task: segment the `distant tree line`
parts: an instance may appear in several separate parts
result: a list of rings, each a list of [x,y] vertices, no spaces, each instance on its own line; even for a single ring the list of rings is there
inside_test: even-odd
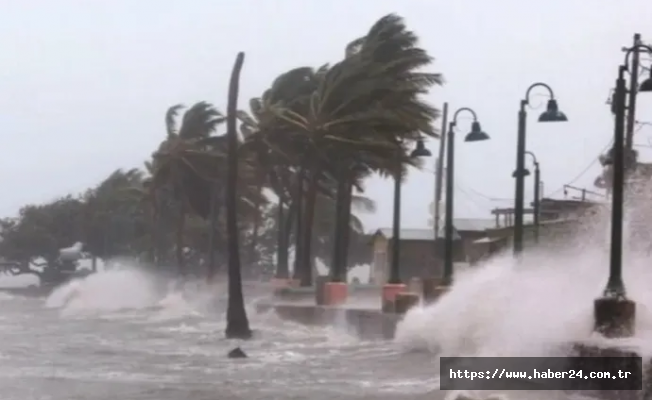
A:
[[[77,241],[84,243],[84,252],[96,263],[98,259],[108,260],[117,257],[128,257],[139,261],[141,265],[156,269],[166,269],[173,273],[205,277],[212,262],[216,273],[225,273],[226,258],[225,223],[224,206],[217,212],[212,241],[210,221],[190,213],[184,216],[183,224],[173,208],[179,206],[170,198],[166,208],[155,214],[148,195],[147,185],[151,178],[150,166],[142,169],[118,170],[112,173],[95,187],[77,195],[68,195],[45,203],[22,206],[17,216],[0,219],[0,255],[4,260],[9,272],[42,276],[42,268],[32,266],[58,265],[59,249],[69,246]],[[261,196],[259,207],[242,206],[238,211],[244,277],[256,278],[273,275],[278,255],[278,200],[273,201],[273,192],[269,191]],[[313,224],[313,260],[319,258],[327,264],[332,253],[334,230],[334,201],[328,197],[319,196],[316,207],[316,217]],[[369,262],[369,245],[360,220],[354,215],[351,220],[350,228],[353,245],[349,260],[349,266]],[[373,201],[357,195],[353,200],[355,205],[365,211],[373,211]],[[294,226],[282,232],[289,237],[288,243],[294,243]],[[283,250],[288,258],[293,249],[289,244]]]

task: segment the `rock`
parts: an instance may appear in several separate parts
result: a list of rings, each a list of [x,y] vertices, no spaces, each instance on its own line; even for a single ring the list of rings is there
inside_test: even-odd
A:
[[[246,358],[248,357],[246,353],[239,347],[236,347],[227,354],[228,358],[235,359]]]

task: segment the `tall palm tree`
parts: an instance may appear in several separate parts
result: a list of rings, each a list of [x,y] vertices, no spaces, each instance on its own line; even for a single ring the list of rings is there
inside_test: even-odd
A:
[[[298,139],[302,137],[295,133],[296,127],[287,123],[279,109],[284,109],[290,112],[303,113],[308,112],[309,99],[319,83],[319,77],[326,73],[328,66],[323,66],[317,69],[306,67],[297,68],[280,75],[259,101],[252,103],[252,110],[259,120],[259,134],[253,138],[266,146],[259,146],[259,155],[267,151],[276,156],[275,161],[280,162],[280,168],[270,176],[270,180],[276,176],[276,184],[272,183],[280,199],[291,201],[288,211],[288,219],[292,219],[296,225],[295,246],[294,278],[300,278],[303,286],[312,284],[312,269],[310,263],[306,263],[304,254],[310,254],[311,237],[308,231],[313,213],[310,208],[313,204],[307,196],[313,195],[306,191],[308,182],[317,181],[317,175],[311,175],[308,165],[311,161],[311,154],[307,152],[306,142]],[[287,252],[287,245],[282,239],[288,235],[279,234],[279,252]],[[279,253],[279,262],[286,263],[286,254]],[[289,228],[286,223],[284,229]],[[266,158],[270,158],[269,153]],[[291,191],[288,186],[292,186]]]
[[[297,231],[301,231],[303,214],[296,211],[302,208],[303,192],[303,182],[306,170],[300,166],[304,158],[300,155],[301,149],[286,140],[289,126],[280,119],[274,109],[280,106],[289,107],[305,104],[307,98],[314,90],[314,80],[310,78],[316,73],[310,67],[301,67],[289,71],[276,78],[269,89],[265,91],[261,97],[251,99],[249,103],[251,114],[239,110],[238,116],[242,123],[241,130],[246,138],[242,146],[254,154],[261,173],[265,174],[265,179],[278,198],[278,204],[284,206],[278,208],[278,220],[286,222],[277,224],[278,229],[277,264],[277,277],[289,278],[289,243],[291,227],[296,224]],[[295,236],[295,254],[301,254],[304,244],[301,233]],[[304,271],[299,266],[301,258],[295,257],[295,278]]]
[[[206,141],[215,130],[218,125],[225,121],[223,117],[211,104],[204,102],[199,102],[186,111],[182,119],[181,126],[177,129],[176,117],[182,106],[178,105],[172,107],[167,111],[165,120],[167,131],[167,136],[153,156],[153,173],[151,184],[151,191],[160,191],[166,188],[170,190],[174,204],[176,225],[175,230],[175,253],[179,273],[182,277],[186,273],[185,266],[183,235],[185,226],[186,214],[192,209],[205,217],[209,212],[209,189],[205,182],[212,174],[218,155],[205,150]]]
[[[307,245],[300,257],[303,265],[310,262],[310,231],[319,179],[326,177],[342,182],[339,190],[350,191],[354,181],[350,178],[353,170],[396,171],[395,164],[408,162],[408,146],[423,135],[436,137],[436,130],[433,124],[439,112],[420,98],[433,86],[442,82],[441,75],[418,71],[433,61],[426,51],[417,46],[417,36],[408,30],[400,17],[391,14],[382,18],[373,25],[365,37],[357,40],[347,50],[347,57],[330,68],[322,70],[306,79],[314,89],[301,103],[292,106],[280,104],[273,109],[287,127],[285,143],[291,143],[303,151],[305,163],[300,166],[306,170],[307,182],[305,198],[303,239]],[[341,194],[341,203],[346,204],[346,194]],[[302,279],[302,284],[311,284],[307,279]]]
[[[229,278],[228,283],[229,293],[227,309],[227,324],[225,334],[227,338],[249,339],[252,335],[244,304],[238,239],[239,235],[237,217],[237,201],[238,157],[237,112],[237,105],[240,73],[244,62],[244,53],[240,52],[237,56],[233,69],[230,81],[227,109],[228,167],[228,175],[225,201],[227,209],[227,238],[228,242]]]

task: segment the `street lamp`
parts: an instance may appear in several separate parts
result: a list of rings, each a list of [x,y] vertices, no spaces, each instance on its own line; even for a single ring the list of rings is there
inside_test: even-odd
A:
[[[388,280],[388,284],[401,284],[399,263],[400,257],[400,230],[401,208],[401,188],[402,184],[401,179],[401,169],[402,165],[399,154],[396,164],[396,172],[394,178],[394,199],[393,218],[392,249],[392,253],[390,269],[390,275]],[[418,139],[416,149],[411,152],[410,157],[424,157],[431,156],[431,152],[426,148],[423,139]]]
[[[444,266],[441,285],[447,287],[452,284],[454,263],[453,265],[454,251],[453,245],[454,237],[454,225],[453,221],[454,211],[454,146],[456,121],[459,114],[465,111],[471,113],[473,117],[473,121],[470,132],[465,137],[465,142],[472,142],[488,140],[489,136],[482,130],[476,114],[471,108],[463,107],[456,111],[449,125],[447,142],[446,169],[446,186],[445,209],[445,227]]]
[[[529,105],[529,98],[532,90],[537,87],[543,87],[548,90],[550,97],[548,101],[546,110],[538,118],[538,122],[565,122],[568,120],[565,114],[560,111],[552,90],[550,86],[541,82],[532,84],[527,90],[525,97],[520,103],[520,109],[518,115],[518,130],[516,160],[516,171],[512,174],[516,178],[515,191],[513,251],[515,255],[519,255],[522,251],[523,247],[524,204],[525,157],[526,149],[526,106]]]
[[[652,92],[652,68],[649,69],[650,74],[649,78],[644,81],[639,87],[639,92]]]
[[[394,300],[397,294],[402,292],[406,286],[401,282],[400,271],[400,240],[401,196],[401,171],[402,169],[401,154],[397,152],[397,157],[395,165],[396,170],[394,177],[394,198],[392,235],[391,258],[389,279],[382,289],[382,308],[383,312],[393,312],[394,304]],[[411,157],[424,157],[431,156],[431,152],[426,148],[423,139],[418,139],[416,148],[410,154]]]
[[[533,217],[534,231],[535,243],[539,243],[539,233],[540,211],[540,188],[541,184],[540,175],[540,165],[534,153],[530,151],[526,151],[526,154],[532,157],[535,169],[534,178],[534,188],[533,193],[534,197],[533,204]],[[524,173],[527,177],[529,174],[529,170],[525,169]]]
[[[624,65],[619,66],[614,97],[615,124],[614,131],[614,144],[605,163],[612,164],[612,204],[610,258],[609,278],[602,297],[595,300],[594,305],[595,330],[610,338],[617,337],[628,337],[634,335],[635,325],[636,303],[627,298],[624,283],[622,277],[622,258],[624,191],[625,170],[633,166],[635,159],[634,151],[630,149],[625,150],[625,119],[627,90],[624,76],[628,69],[630,53],[643,49],[652,50],[650,46],[640,44],[627,49]],[[652,92],[652,77],[641,84],[638,91],[645,92]]]

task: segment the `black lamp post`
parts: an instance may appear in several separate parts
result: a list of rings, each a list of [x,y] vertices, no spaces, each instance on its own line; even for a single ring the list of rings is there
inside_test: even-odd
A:
[[[477,120],[477,115],[472,109],[464,107],[457,110],[454,114],[452,120],[449,125],[447,143],[446,186],[445,209],[445,229],[444,266],[441,284],[443,286],[450,286],[452,283],[454,268],[454,248],[453,244],[454,240],[454,224],[453,220],[454,214],[454,148],[456,120],[460,113],[466,111],[472,114],[473,120],[471,131],[465,136],[465,141],[472,142],[487,140],[489,137],[486,133],[482,131],[480,124]]]
[[[526,151],[526,154],[532,157],[535,169],[534,178],[534,187],[533,194],[534,198],[533,203],[533,217],[534,231],[535,243],[539,243],[539,234],[540,212],[540,188],[541,184],[540,171],[540,165],[534,153],[530,151]],[[529,175],[529,171],[526,169],[524,172],[526,177]]]
[[[401,184],[402,186],[401,176],[402,164],[400,158],[400,154],[398,154],[396,162],[396,170],[394,178],[394,196],[392,246],[392,254],[390,268],[390,273],[388,281],[389,284],[400,284],[401,282],[399,262],[400,258],[400,230],[401,208]],[[430,151],[425,147],[425,144],[422,139],[418,139],[416,149],[411,152],[410,157],[427,157],[432,155]]]
[[[625,170],[634,166],[635,160],[635,151],[625,147],[625,121],[627,89],[624,75],[628,69],[630,53],[642,49],[646,49],[652,53],[652,48],[645,45],[638,45],[628,49],[625,58],[625,63],[619,67],[614,96],[613,110],[615,114],[614,145],[604,164],[612,164],[612,204],[610,258],[609,278],[602,297],[595,300],[594,305],[595,330],[608,337],[626,337],[634,335],[636,304],[627,298],[622,276],[622,255],[624,192]],[[652,92],[652,76],[640,85],[639,92]]]
[[[520,109],[518,115],[518,130],[516,160],[516,170],[512,176],[516,178],[515,191],[513,251],[515,255],[519,255],[522,251],[523,247],[524,206],[524,180],[526,175],[525,170],[526,136],[526,107],[529,103],[529,98],[532,90],[537,87],[543,87],[548,90],[550,97],[547,104],[547,109],[539,117],[538,122],[560,122],[568,120],[565,114],[559,111],[553,92],[549,85],[539,82],[533,84],[527,89],[525,97],[520,104]]]

